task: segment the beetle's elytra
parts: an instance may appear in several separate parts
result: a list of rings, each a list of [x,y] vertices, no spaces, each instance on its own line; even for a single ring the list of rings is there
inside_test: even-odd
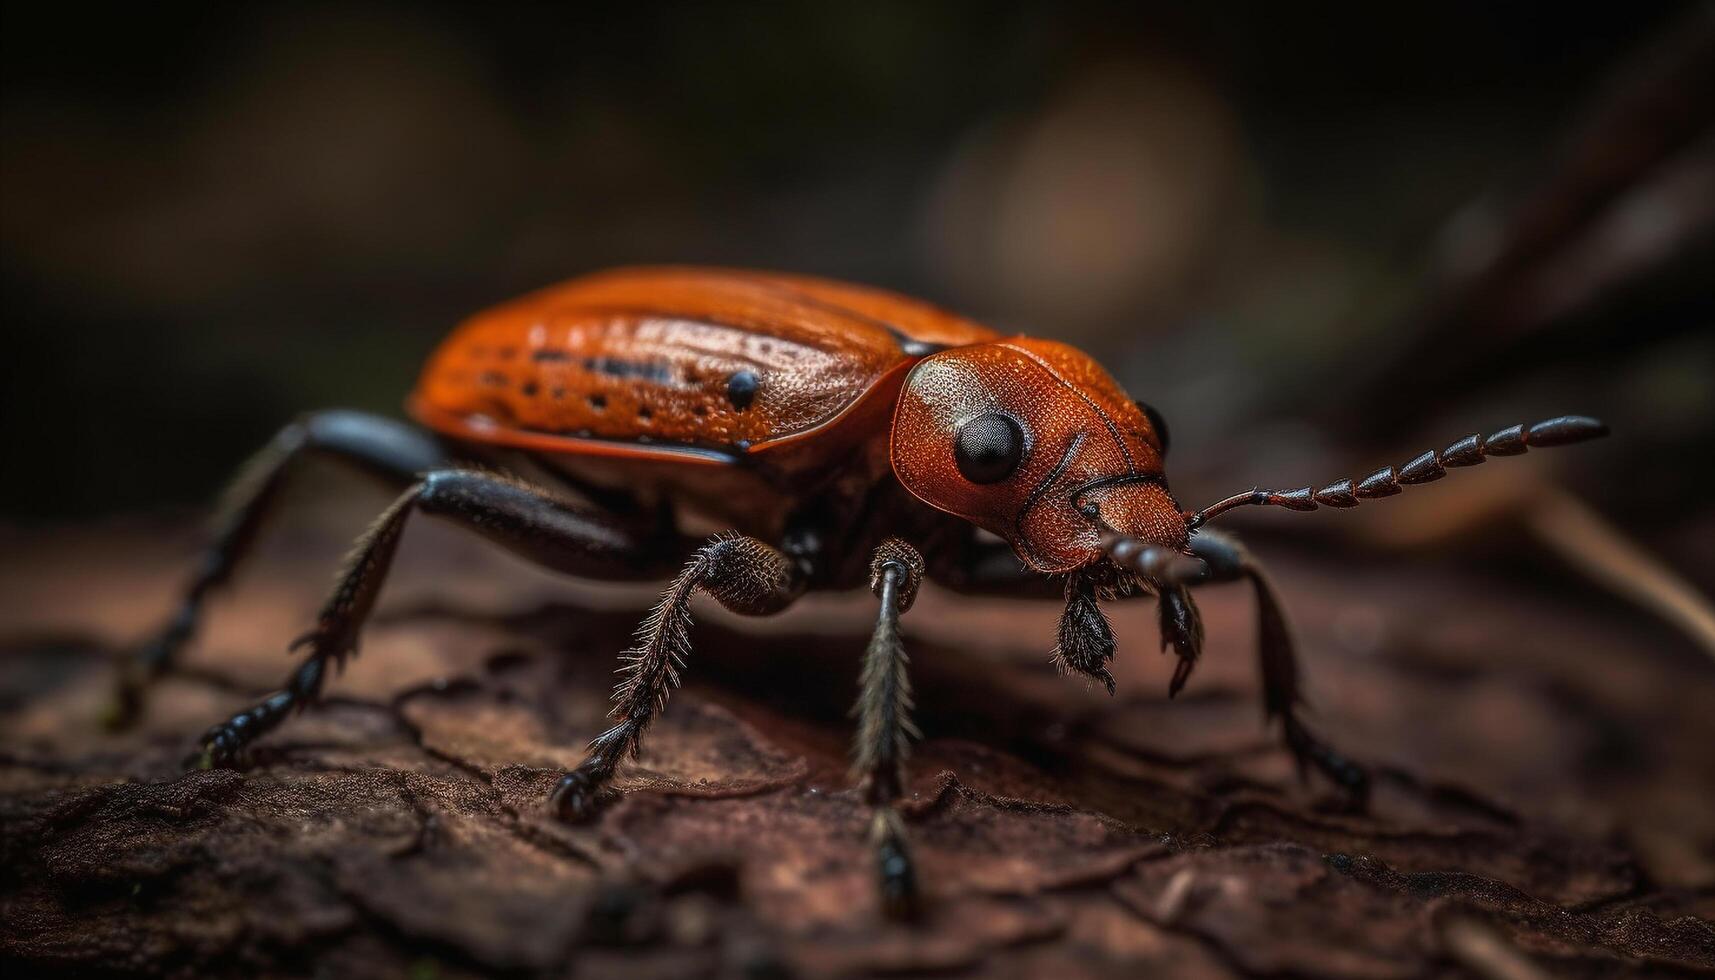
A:
[[[233,765],[252,741],[319,698],[331,666],[352,654],[410,515],[420,511],[459,523],[545,566],[578,576],[672,580],[624,660],[610,728],[596,736],[584,761],[561,780],[550,806],[567,820],[595,813],[613,775],[662,709],[689,655],[690,599],[701,591],[742,615],[772,615],[809,590],[869,587],[881,604],[860,691],[856,773],[875,812],[872,830],[883,908],[896,916],[910,913],[918,893],[897,800],[911,728],[898,624],[925,577],[960,591],[1039,593],[1047,575],[1062,576],[1065,603],[1054,650],[1061,667],[1107,684],[1115,643],[1099,604],[1141,592],[1156,596],[1163,639],[1179,656],[1169,694],[1182,688],[1201,650],[1202,630],[1190,586],[1246,579],[1257,597],[1265,706],[1291,752],[1362,801],[1366,774],[1313,735],[1298,718],[1297,664],[1289,630],[1271,586],[1245,550],[1203,524],[1233,506],[1347,507],[1443,476],[1448,468],[1605,434],[1601,422],[1573,415],[1467,438],[1358,480],[1287,491],[1251,489],[1197,512],[1182,511],[1165,482],[1166,427],[1152,409],[1132,399],[1093,359],[1064,343],[997,333],[924,303],[883,291],[795,275],[695,268],[642,268],[599,273],[540,291],[470,318],[433,353],[408,404],[420,427],[346,410],[310,414],[284,429],[249,468],[176,615],[138,654],[121,681],[121,718],[195,633],[204,601],[242,559],[294,461],[310,453],[351,461],[402,492],[359,541],[314,627],[292,645],[309,653],[280,690],[203,735],[203,765]],[[680,528],[712,525],[726,531],[699,541]]]

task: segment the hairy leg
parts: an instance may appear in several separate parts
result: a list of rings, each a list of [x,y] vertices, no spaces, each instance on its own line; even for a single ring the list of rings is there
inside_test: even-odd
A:
[[[907,671],[908,661],[899,633],[899,617],[913,605],[922,578],[924,562],[916,550],[899,539],[887,539],[877,550],[871,563],[871,589],[880,602],[877,623],[865,655],[860,682],[860,696],[852,712],[860,722],[853,749],[854,775],[872,808],[870,836],[875,855],[882,909],[890,918],[912,918],[917,908],[917,884],[903,822],[893,804],[903,795],[905,763],[911,739],[921,736],[909,716],[913,704]]]
[[[349,462],[394,488],[407,486],[419,473],[445,466],[445,453],[438,441],[425,431],[399,421],[356,411],[334,410],[309,414],[285,427],[242,470],[229,487],[213,521],[211,537],[174,614],[160,630],[138,647],[121,669],[116,702],[109,721],[117,726],[132,720],[141,707],[148,683],[167,670],[198,628],[207,597],[228,580],[249,551],[297,460],[307,456],[325,456]]]
[[[291,648],[308,647],[309,654],[280,690],[208,731],[202,739],[204,765],[232,764],[250,743],[320,697],[328,670],[356,652],[361,628],[375,603],[410,515],[419,511],[465,526],[541,565],[571,574],[605,578],[647,579],[665,571],[663,557],[684,552],[682,543],[558,499],[541,489],[492,473],[464,470],[430,471],[397,498],[357,541],[313,629],[294,641]]]
[[[1233,538],[1204,528],[1191,536],[1191,552],[1207,564],[1207,581],[1217,582],[1247,580],[1253,585],[1258,617],[1259,659],[1266,716],[1281,720],[1283,740],[1297,759],[1301,773],[1312,765],[1345,791],[1360,806],[1368,797],[1369,779],[1365,770],[1320,740],[1298,717],[1297,708],[1302,702],[1295,642],[1270,580],[1247,551]]]
[[[611,716],[615,723],[592,741],[586,759],[560,780],[550,799],[550,809],[564,819],[577,820],[590,816],[621,762],[638,754],[642,735],[663,709],[690,652],[690,601],[699,590],[741,615],[771,616],[790,605],[804,590],[804,580],[796,564],[776,549],[754,538],[721,534],[699,549],[666,591],[640,628],[636,645],[622,656],[624,677],[616,691]]]

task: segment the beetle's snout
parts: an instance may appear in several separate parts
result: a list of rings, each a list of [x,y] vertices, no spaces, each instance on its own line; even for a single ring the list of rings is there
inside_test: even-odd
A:
[[[1072,506],[1098,527],[1148,544],[1180,550],[1188,545],[1188,532],[1185,520],[1175,501],[1158,478],[1123,477],[1098,482],[1094,485],[1079,488],[1073,495]]]

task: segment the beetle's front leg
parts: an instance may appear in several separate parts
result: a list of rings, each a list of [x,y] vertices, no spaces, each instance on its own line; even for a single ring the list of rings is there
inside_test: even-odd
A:
[[[904,764],[911,740],[921,735],[908,716],[913,705],[907,670],[908,662],[899,633],[899,617],[913,605],[923,574],[923,560],[914,548],[895,537],[882,542],[871,563],[871,589],[880,602],[877,623],[865,655],[860,682],[860,696],[852,712],[860,720],[853,751],[853,772],[872,810],[870,836],[875,855],[881,905],[886,915],[898,919],[911,918],[917,907],[917,883],[902,820],[894,804],[902,796],[905,779]]]
[[[1369,778],[1365,770],[1315,736],[1298,717],[1297,709],[1302,702],[1295,644],[1283,611],[1269,579],[1246,549],[1231,537],[1203,528],[1190,537],[1190,551],[1206,563],[1206,581],[1218,582],[1248,580],[1253,586],[1258,618],[1259,662],[1265,711],[1269,718],[1280,717],[1283,739],[1297,760],[1301,771],[1312,765],[1344,790],[1356,805],[1363,805],[1369,793]],[[1170,616],[1164,609],[1163,622],[1166,629]],[[1186,606],[1194,619],[1194,606]],[[1183,594],[1183,601],[1189,604],[1189,594]]]
[[[1187,587],[1180,584],[1163,584],[1158,587],[1157,600],[1162,652],[1171,645],[1178,659],[1169,687],[1169,699],[1174,698],[1183,688],[1200,656],[1204,639],[1204,631],[1200,615]]]
[[[558,499],[542,490],[496,474],[463,470],[437,470],[427,474],[399,497],[357,541],[314,627],[291,645],[309,647],[309,655],[280,690],[208,731],[202,738],[203,766],[232,764],[253,741],[320,697],[329,669],[357,651],[359,632],[381,589],[410,514],[420,511],[467,527],[541,565],[570,574],[611,579],[647,579],[663,572],[663,556],[683,553],[676,540],[663,541],[657,528],[642,528]]]
[[[663,708],[690,653],[690,602],[696,592],[704,592],[735,613],[756,616],[772,615],[787,607],[803,593],[806,583],[797,565],[776,549],[755,538],[721,534],[699,549],[641,625],[636,645],[622,656],[624,677],[614,694],[613,725],[592,741],[584,761],[562,778],[550,797],[550,809],[564,819],[577,820],[589,817],[621,762],[638,754],[641,737]]]
[[[1057,625],[1053,661],[1062,673],[1078,674],[1100,683],[1112,695],[1116,689],[1109,667],[1117,648],[1110,624],[1099,603],[1128,592],[1128,585],[1108,570],[1089,567],[1069,573],[1060,592],[1065,604]],[[983,542],[971,536],[959,546],[934,552],[935,560],[928,575],[939,584],[964,594],[1043,598],[1055,594],[1053,579],[1024,567],[1009,544],[998,541]]]

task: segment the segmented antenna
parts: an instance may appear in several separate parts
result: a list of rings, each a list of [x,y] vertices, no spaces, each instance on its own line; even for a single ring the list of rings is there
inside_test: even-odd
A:
[[[1405,486],[1432,482],[1446,476],[1446,468],[1479,465],[1489,456],[1518,456],[1530,449],[1564,445],[1604,436],[1609,432],[1604,422],[1585,416],[1567,415],[1528,425],[1513,425],[1485,437],[1475,434],[1456,441],[1440,452],[1429,450],[1397,468],[1386,466],[1357,481],[1341,480],[1312,491],[1309,486],[1287,491],[1280,491],[1257,488],[1228,497],[1189,516],[1188,527],[1193,530],[1225,511],[1242,506],[1277,506],[1296,511],[1313,511],[1320,507],[1351,508],[1366,500],[1399,494]]]

